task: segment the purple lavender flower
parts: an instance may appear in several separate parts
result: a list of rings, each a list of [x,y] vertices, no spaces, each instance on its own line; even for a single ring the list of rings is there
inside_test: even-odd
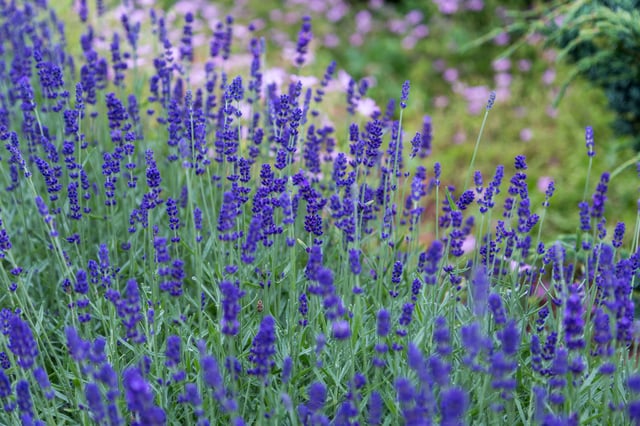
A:
[[[235,231],[236,227],[236,219],[240,212],[239,204],[234,191],[226,191],[223,196],[223,202],[218,220],[217,230],[220,232],[219,239],[223,241],[234,241],[243,235]]]
[[[520,343],[520,332],[515,321],[511,320],[497,333],[499,339],[502,345],[502,350],[505,354],[509,356],[513,356],[517,353]]]
[[[589,205],[587,201],[583,201],[579,203],[580,215],[580,224],[581,222],[580,230],[586,232],[591,231],[591,221],[589,213]]]
[[[377,316],[377,335],[381,337],[385,337],[389,334],[391,325],[389,312],[383,308],[378,311]]]
[[[493,179],[484,191],[482,200],[477,201],[480,205],[480,212],[483,214],[487,212],[490,209],[494,207],[494,196],[500,193],[500,188],[504,174],[504,166],[500,165],[496,167],[496,170]]]
[[[106,411],[102,399],[99,386],[95,383],[87,383],[85,387],[85,395],[87,402],[88,407],[91,413],[92,418],[95,422],[100,424],[106,416]]]
[[[405,327],[406,327],[410,324],[412,320],[412,316],[415,305],[412,303],[407,303],[403,305],[402,312],[399,318],[399,324]]]
[[[227,280],[223,280],[220,284],[220,288],[223,298],[222,302],[223,310],[223,316],[221,320],[222,332],[229,336],[235,336],[239,330],[239,322],[236,318],[240,312],[240,307],[239,300],[245,293],[244,291],[240,290],[238,286]]]
[[[359,275],[361,271],[361,266],[360,262],[361,250],[357,249],[350,249],[349,252],[349,260],[350,268],[351,272],[355,275]]]
[[[368,404],[368,424],[373,425],[378,425],[382,422],[383,406],[383,401],[381,396],[379,392],[373,391],[370,396]]]
[[[622,247],[622,242],[624,237],[625,229],[625,223],[623,222],[618,222],[615,227],[614,232],[613,240],[612,243],[613,247],[618,248]]]
[[[565,341],[566,345],[569,350],[577,350],[585,347],[585,343],[583,335],[584,325],[584,318],[583,320],[584,311],[580,294],[577,285],[573,284],[569,286],[569,296],[566,301],[565,306],[564,319]]]
[[[271,368],[275,363],[272,358],[276,351],[275,345],[276,341],[275,321],[273,317],[269,316],[265,316],[262,321],[258,332],[253,341],[248,360],[254,364],[254,368],[246,370],[248,374],[256,376],[264,381],[265,387],[268,383],[267,378]]]
[[[439,269],[440,260],[442,259],[444,246],[440,240],[434,240],[428,250],[427,249],[424,270],[425,275],[424,278],[425,284],[430,285],[435,285]]]
[[[554,181],[550,181],[545,192],[545,201],[542,203],[543,207],[549,207],[549,201],[553,195],[555,190],[555,185]]]
[[[296,49],[298,55],[295,60],[297,66],[301,66],[304,64],[308,50],[308,46],[312,39],[313,35],[311,29],[311,18],[308,16],[304,16],[301,28],[298,34],[298,39]]]
[[[45,394],[45,398],[49,400],[53,399],[55,395],[50,382],[47,372],[41,367],[37,367],[33,372],[34,376],[38,385]]]
[[[588,156],[591,157],[595,156],[594,143],[594,134],[593,129],[590,125],[585,128],[585,137],[587,152]]]
[[[411,81],[407,80],[403,83],[402,88],[402,90],[400,102],[400,108],[405,109],[407,105],[406,103],[408,99],[409,95],[410,86],[410,82]]]
[[[33,334],[28,324],[20,318],[19,314],[14,314],[9,321],[9,340],[8,347],[17,358],[18,365],[24,369],[30,369],[33,365],[39,353]]]
[[[349,322],[345,320],[340,319],[333,322],[332,327],[332,335],[335,339],[340,340],[345,340],[351,336],[351,332]]]
[[[165,366],[172,368],[176,367],[180,364],[181,354],[181,340],[179,336],[175,335],[172,335],[167,338],[167,345],[165,354],[166,356]]]
[[[491,293],[488,298],[489,307],[494,317],[494,321],[497,325],[506,324],[506,313],[500,295],[496,293]]]
[[[487,309],[488,293],[489,295],[490,283],[486,273],[486,269],[484,266],[480,266],[476,269],[471,289],[473,300],[473,311],[475,315],[482,316],[486,313]]]
[[[139,330],[139,325],[143,319],[143,315],[141,311],[141,305],[139,288],[136,280],[132,278],[127,281],[125,292],[125,297],[115,301],[118,315],[121,319],[122,323],[125,327],[126,333],[126,339],[132,342],[139,343],[144,343],[146,340],[146,335]]]
[[[307,316],[308,312],[308,302],[307,298],[306,293],[301,293],[301,294],[298,300],[299,301],[299,305],[298,310],[302,318],[298,321],[298,324],[304,327],[308,324]]]
[[[193,14],[189,11],[185,16],[185,24],[183,28],[183,34],[181,39],[180,56],[181,60],[189,62],[193,62],[194,57],[193,53],[192,38],[193,34],[192,25],[194,18]]]
[[[595,192],[592,197],[592,203],[590,211],[590,216],[596,220],[602,219],[604,214],[604,209],[607,198],[606,194],[608,189],[608,184],[610,175],[608,172],[604,172],[601,176],[599,184],[598,184]]]
[[[77,330],[73,327],[67,327],[65,333],[66,331],[67,347],[68,351],[71,356],[76,362],[80,362],[84,361],[87,357],[89,353],[90,349],[90,342],[83,339],[79,336]]]
[[[137,414],[141,424],[150,425],[164,425],[166,421],[166,413],[159,407],[155,406],[154,401],[153,389],[149,383],[145,380],[143,375],[139,368],[135,367],[131,367],[123,372],[123,385],[128,409]]]
[[[462,420],[464,417],[468,403],[468,398],[466,393],[463,389],[456,387],[452,387],[442,391],[440,398],[441,426],[452,426],[462,424]]]
[[[24,416],[33,417],[33,408],[32,399],[30,391],[29,384],[26,380],[22,379],[16,385],[16,397],[17,405],[22,415],[24,421]]]
[[[435,324],[433,334],[433,339],[436,344],[436,351],[439,355],[444,356],[451,354],[452,350],[451,343],[451,336],[450,331],[447,325],[445,317],[440,316],[435,319]]]

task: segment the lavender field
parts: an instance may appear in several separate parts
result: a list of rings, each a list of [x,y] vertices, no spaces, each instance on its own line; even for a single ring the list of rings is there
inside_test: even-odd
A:
[[[583,123],[581,134],[572,142],[574,160],[584,165],[572,210],[555,207],[556,182],[543,170],[533,171],[527,155],[506,156],[488,168],[483,137],[509,91],[457,87],[475,113],[476,133],[462,169],[437,151],[433,135],[440,124],[415,104],[427,95],[411,79],[380,81],[352,77],[339,60],[327,60],[318,47],[355,46],[371,32],[365,15],[359,15],[360,27],[346,40],[322,31],[340,2],[326,8],[324,22],[309,15],[270,17],[291,26],[269,33],[269,20],[224,14],[221,6],[179,2],[170,7],[146,1],[56,3],[39,0],[0,0],[0,261],[0,324],[0,425],[229,425],[609,425],[640,424],[639,327],[635,317],[634,292],[640,272],[640,217],[637,207],[608,199],[618,181],[635,200],[636,181],[612,179],[621,171],[601,171],[601,144],[591,123]],[[407,50],[429,35],[426,18],[414,14],[396,34]],[[483,2],[434,1],[445,16],[454,3],[480,13]],[[395,93],[393,100],[372,98],[384,89]],[[519,136],[530,141],[532,129]]]

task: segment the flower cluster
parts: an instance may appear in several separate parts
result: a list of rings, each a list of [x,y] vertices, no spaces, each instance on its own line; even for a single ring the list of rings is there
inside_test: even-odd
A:
[[[630,226],[621,221],[607,229],[606,215],[613,173],[603,172],[592,196],[579,204],[574,237],[551,241],[541,228],[556,186],[551,180],[544,189],[544,204],[533,205],[527,159],[519,154],[509,166],[498,165],[492,177],[476,170],[470,187],[455,187],[439,162],[431,162],[435,121],[429,115],[418,119],[419,130],[405,133],[411,84],[407,79],[384,110],[365,108],[373,79],[345,77],[337,60],[318,65],[324,74],[317,81],[304,74],[326,58],[313,55],[320,26],[304,15],[296,39],[285,46],[293,52],[294,74],[275,79],[260,21],[244,26],[229,15],[210,26],[220,12],[204,1],[180,2],[168,14],[127,1],[118,9],[78,0],[79,30],[70,32],[45,1],[0,2],[0,139],[5,146],[0,237],[1,282],[7,290],[0,299],[0,424],[185,424],[432,424],[512,423],[571,424],[596,418],[622,425],[640,419],[634,291],[640,266],[637,241],[627,250]],[[496,91],[482,97],[485,119],[499,107]],[[346,106],[334,106],[331,92],[340,90],[335,78],[344,80]],[[595,156],[593,128],[586,128],[587,158]],[[368,34],[367,14],[361,14],[356,35]],[[417,33],[423,17],[410,15],[405,23]],[[80,34],[67,44],[67,34]]]

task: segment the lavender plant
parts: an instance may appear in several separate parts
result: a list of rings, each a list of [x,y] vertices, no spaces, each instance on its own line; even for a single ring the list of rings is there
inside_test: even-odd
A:
[[[313,45],[313,21],[301,21],[292,74],[279,85],[264,78],[269,69],[258,30],[250,25],[247,45],[235,46],[234,20],[230,15],[214,26],[206,52],[194,43],[201,17],[187,11],[179,36],[174,37],[161,13],[148,9],[150,29],[136,22],[133,4],[110,36],[92,25],[108,11],[102,2],[94,10],[80,1],[81,56],[70,55],[65,26],[43,0],[20,4],[1,2],[0,137],[4,146],[0,212],[1,306],[0,371],[1,424],[307,424],[517,424],[640,423],[640,379],[632,293],[640,261],[638,220],[628,238],[622,221],[610,236],[605,221],[610,174],[603,174],[590,199],[587,182],[573,243],[541,239],[544,216],[552,214],[553,181],[541,206],[530,203],[526,157],[517,156],[512,166],[498,165],[490,182],[473,169],[480,136],[462,189],[445,184],[446,163],[429,170],[420,161],[431,153],[431,121],[427,119],[406,148],[402,117],[411,102],[409,81],[398,90],[401,109],[358,116],[354,109],[367,91],[367,83],[350,81],[340,111],[331,101],[330,83],[339,64],[330,63],[316,85],[303,72]],[[152,60],[143,66],[143,36],[157,41]],[[595,139],[588,129],[584,157],[590,167]],[[425,206],[436,205],[438,222],[424,221]],[[233,56],[249,57],[250,70],[238,71]],[[487,101],[483,126],[494,106],[494,93]],[[437,236],[425,246],[419,236],[427,231]],[[111,40],[107,51],[100,47],[100,40]]]

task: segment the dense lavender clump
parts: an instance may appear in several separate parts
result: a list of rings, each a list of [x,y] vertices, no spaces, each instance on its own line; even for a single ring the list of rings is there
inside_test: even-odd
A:
[[[549,203],[556,189],[553,179],[535,186],[529,181],[535,158],[519,155],[491,174],[470,168],[463,187],[453,165],[430,160],[439,124],[430,115],[411,116],[416,89],[408,79],[381,110],[368,93],[379,81],[347,75],[339,58],[317,51],[326,22],[312,20],[322,7],[333,20],[345,5],[314,3],[301,14],[271,10],[270,21],[300,21],[294,40],[285,40],[286,30],[270,41],[264,21],[244,22],[203,1],[178,3],[168,13],[126,0],[116,9],[106,2],[77,1],[74,16],[63,21],[41,0],[0,3],[0,140],[3,144],[0,202],[0,281],[6,290],[0,298],[0,423],[145,425],[284,424],[322,425],[391,424],[576,424],[603,419],[616,425],[639,421],[640,408],[634,292],[640,265],[636,225],[608,219],[616,172],[603,172],[594,190],[589,180],[575,214],[560,212],[576,233],[559,239],[542,230],[545,218],[556,213]],[[367,33],[375,14],[388,13],[382,2],[372,2],[355,16],[360,33]],[[273,41],[284,46],[288,69],[273,69]],[[484,111],[484,121],[505,105],[490,91]],[[589,168],[596,153],[592,127],[585,129]],[[391,27],[413,25],[423,18],[412,12]]]

